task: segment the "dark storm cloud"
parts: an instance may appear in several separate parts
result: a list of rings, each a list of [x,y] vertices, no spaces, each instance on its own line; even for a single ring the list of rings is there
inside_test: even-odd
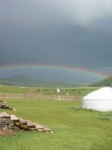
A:
[[[106,70],[111,67],[112,49],[112,41],[111,43],[112,35],[112,23],[111,19],[112,13],[112,2],[109,0],[105,1],[105,0],[59,0],[21,0],[17,1],[13,0],[5,0],[0,2],[0,64],[28,63],[42,63],[59,64],[75,66],[82,66],[100,70]]]

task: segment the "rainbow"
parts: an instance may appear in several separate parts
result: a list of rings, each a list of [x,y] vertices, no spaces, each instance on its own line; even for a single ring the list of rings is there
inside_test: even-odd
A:
[[[109,76],[109,74],[103,73],[90,69],[82,67],[70,66],[60,65],[56,65],[52,64],[54,65],[48,64],[33,64],[29,63],[31,64],[13,64],[9,65],[5,64],[4,65],[0,65],[0,70],[3,69],[1,70],[14,69],[24,69],[28,68],[35,69],[45,69],[50,70],[48,69],[53,70],[68,71],[74,73],[78,73],[76,72],[83,74],[84,74],[95,77],[101,78],[105,78]]]

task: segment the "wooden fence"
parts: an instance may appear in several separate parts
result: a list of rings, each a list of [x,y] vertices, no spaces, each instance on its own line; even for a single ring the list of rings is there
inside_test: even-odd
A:
[[[68,100],[71,101],[82,100],[82,96],[74,95],[63,95],[55,94],[51,95],[39,94],[22,94],[8,93],[0,93],[0,99],[28,99],[43,100],[61,100],[65,101],[63,100],[68,101]]]

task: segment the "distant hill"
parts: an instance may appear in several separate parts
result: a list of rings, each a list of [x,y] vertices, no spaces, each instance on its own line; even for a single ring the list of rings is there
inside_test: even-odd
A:
[[[111,76],[107,78],[95,83],[90,85],[91,86],[101,87],[106,86],[112,86],[112,76]]]
[[[34,78],[32,78],[28,76],[15,76],[8,78],[4,78],[0,79],[0,84],[3,85],[14,86],[18,86],[33,87],[37,87],[35,86],[40,87],[68,87],[79,86],[79,84],[71,83],[60,82],[50,81],[41,80]]]

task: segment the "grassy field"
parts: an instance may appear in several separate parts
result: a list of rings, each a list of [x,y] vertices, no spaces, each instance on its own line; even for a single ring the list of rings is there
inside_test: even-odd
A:
[[[45,94],[56,94],[57,92],[57,88],[55,87],[56,88],[51,88],[47,87],[49,88],[34,87],[25,87],[13,86],[9,86],[1,85],[0,88],[0,93],[10,93],[23,94],[27,93],[38,94],[40,93]],[[60,89],[60,93],[61,95],[65,95],[67,93],[71,94],[69,95],[74,95],[83,96],[91,92],[92,91],[96,90],[97,89],[99,88],[97,87],[76,87],[68,88],[64,87],[62,88],[58,88]]]
[[[55,150],[111,150],[112,148],[112,112],[100,112],[89,110],[82,110],[81,107],[81,101],[56,101],[46,100],[48,101],[42,100],[15,100],[11,99],[6,101],[9,103],[7,104],[17,109],[17,111],[15,112],[7,110],[6,112],[10,114],[14,114],[25,119],[27,119],[38,123],[42,125],[44,125],[52,129],[54,132],[53,134],[47,133],[43,133],[35,131],[31,132],[32,131],[25,131],[17,134],[17,135],[6,137],[0,137],[0,150]],[[4,111],[5,110],[0,110],[0,111]]]

